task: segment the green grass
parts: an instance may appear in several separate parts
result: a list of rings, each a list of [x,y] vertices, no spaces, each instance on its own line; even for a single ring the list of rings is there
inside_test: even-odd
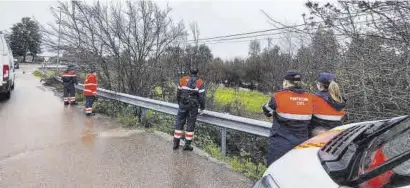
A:
[[[138,121],[138,118],[137,117],[130,114],[125,114],[127,115],[121,114],[117,114],[117,118],[120,122],[122,124],[126,126],[133,126],[137,125]]]
[[[42,76],[41,72],[37,71],[34,71],[33,74],[35,77],[41,78]]]
[[[211,155],[213,157],[221,161],[223,161],[227,163],[231,166],[233,170],[244,174],[245,176],[250,178],[254,180],[261,178],[263,174],[266,170],[267,169],[263,163],[256,164],[252,162],[248,159],[241,160],[237,157],[224,157],[221,152],[219,147],[213,144],[207,144],[205,148],[205,151]]]
[[[56,75],[56,71],[54,71],[48,70],[47,72],[46,70],[46,74],[48,77],[55,76]]]
[[[246,108],[245,110],[252,113],[256,113],[261,111],[261,106],[265,104],[270,98],[270,96],[264,94],[259,92],[253,91],[237,90],[229,88],[219,88],[216,90],[215,97],[215,101],[220,105],[227,105],[232,103],[237,102],[241,104]]]
[[[40,71],[37,70],[33,72],[33,75],[36,77],[42,78],[44,79],[49,78],[53,76],[55,76],[56,72],[54,71],[49,71],[51,70],[46,71],[43,73]]]
[[[244,107],[245,109],[244,110],[251,113],[257,113],[261,112],[261,107],[265,104],[267,103],[270,98],[270,96],[256,91],[236,90],[231,88],[218,88],[215,93],[215,100],[218,105],[222,107],[228,105],[235,103],[239,103],[239,105]],[[155,90],[158,95],[161,95],[162,93],[161,87],[156,87]]]
[[[158,95],[162,95],[163,91],[162,93],[162,88],[158,86],[156,88],[155,86],[155,91]]]
[[[84,97],[83,93],[79,92],[78,91],[75,95],[77,103],[80,105],[84,105],[85,103],[85,95]]]

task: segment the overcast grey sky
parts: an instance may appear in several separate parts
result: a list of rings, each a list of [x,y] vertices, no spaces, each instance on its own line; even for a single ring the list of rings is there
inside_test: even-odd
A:
[[[167,4],[172,8],[171,17],[175,20],[183,20],[186,25],[192,22],[197,22],[200,30],[200,38],[204,38],[225,35],[269,29],[273,28],[267,21],[266,17],[261,12],[261,8],[273,18],[284,23],[291,24],[299,24],[303,23],[301,14],[308,12],[304,5],[307,0],[242,0],[238,1],[230,0],[157,0],[158,5],[164,8]],[[8,30],[13,24],[19,22],[24,16],[34,17],[42,24],[54,21],[49,11],[49,7],[55,5],[56,1],[49,0],[47,1],[40,1],[30,0],[22,1],[0,0],[0,30]],[[237,57],[243,57],[247,56],[249,42],[228,42],[216,44],[208,44],[213,52],[214,56],[222,57],[223,59]],[[267,43],[266,36],[257,38],[261,40],[264,47]],[[250,40],[245,38],[243,41]],[[103,0],[102,2],[107,2],[107,0]],[[273,43],[278,42],[274,40]]]

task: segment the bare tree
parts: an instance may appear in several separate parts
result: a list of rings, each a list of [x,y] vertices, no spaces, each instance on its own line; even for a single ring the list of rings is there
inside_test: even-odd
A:
[[[154,87],[159,81],[156,74],[161,68],[157,66],[160,57],[168,46],[181,38],[186,34],[184,26],[181,22],[175,24],[169,17],[170,7],[162,10],[153,2],[149,1],[129,1],[125,3],[119,2],[113,2],[108,5],[101,5],[97,2],[91,5],[77,2],[71,6],[77,9],[70,8],[70,3],[66,2],[58,2],[62,12],[61,27],[61,39],[62,43],[60,48],[70,53],[75,54],[81,58],[80,62],[90,66],[94,66],[101,70],[100,75],[106,88],[143,96],[150,96]],[[44,26],[43,31],[46,36],[46,44],[52,48],[56,48],[55,38],[58,36],[58,26],[49,23],[48,27]],[[52,9],[53,16],[58,20],[58,10]]]

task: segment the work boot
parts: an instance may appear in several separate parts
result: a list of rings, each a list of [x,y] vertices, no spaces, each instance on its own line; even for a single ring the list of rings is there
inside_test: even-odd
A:
[[[86,116],[95,116],[95,113],[86,113]]]
[[[192,140],[187,140],[186,139],[185,144],[183,148],[184,151],[193,151],[193,147],[191,145]]]
[[[191,144],[185,144],[183,148],[184,151],[193,151],[193,146],[192,148]]]
[[[69,105],[69,102],[64,102],[65,107],[66,106]]]
[[[72,105],[77,105],[77,102],[75,101],[70,103]]]
[[[176,138],[174,138],[173,143],[173,150],[175,150],[179,149],[180,143],[180,139]]]

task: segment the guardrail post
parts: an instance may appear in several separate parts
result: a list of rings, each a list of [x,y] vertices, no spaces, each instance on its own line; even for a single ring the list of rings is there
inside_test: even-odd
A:
[[[223,156],[226,156],[226,141],[227,129],[225,128],[221,128],[221,152]]]
[[[147,113],[147,109],[146,108],[142,108],[141,106],[141,114],[140,118],[141,122],[144,126],[147,126],[147,119],[146,115]]]

